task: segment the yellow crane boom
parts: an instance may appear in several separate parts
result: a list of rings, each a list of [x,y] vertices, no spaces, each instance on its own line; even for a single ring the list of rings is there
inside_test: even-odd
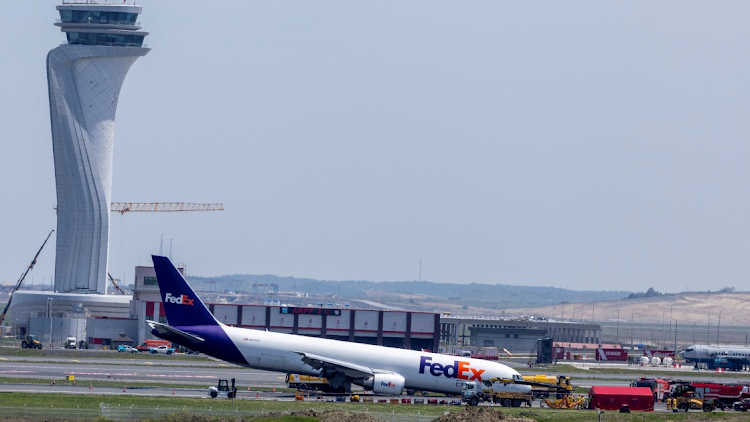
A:
[[[117,212],[121,214],[128,212],[170,212],[193,211],[224,211],[223,203],[196,203],[174,202],[155,202],[145,203],[123,202],[112,202],[110,212]]]

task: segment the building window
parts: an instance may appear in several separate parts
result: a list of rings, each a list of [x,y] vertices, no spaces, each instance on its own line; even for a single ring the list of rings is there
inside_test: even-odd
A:
[[[153,277],[145,276],[143,280],[144,280],[144,285],[158,285],[158,282],[157,277]]]
[[[510,338],[510,334],[505,334],[505,338]]]
[[[518,339],[516,338],[519,338],[518,334],[516,334],[515,333],[514,338]]]

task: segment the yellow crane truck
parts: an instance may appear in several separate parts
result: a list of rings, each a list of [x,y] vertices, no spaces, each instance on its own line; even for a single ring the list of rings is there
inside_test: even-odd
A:
[[[522,377],[531,387],[531,392],[535,397],[542,398],[546,398],[552,396],[558,399],[562,398],[573,393],[575,389],[575,387],[571,385],[571,377],[560,375],[556,376],[540,375],[528,375]]]

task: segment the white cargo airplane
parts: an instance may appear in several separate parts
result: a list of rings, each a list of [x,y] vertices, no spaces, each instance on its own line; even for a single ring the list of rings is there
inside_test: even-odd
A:
[[[678,354],[688,362],[694,363],[696,367],[701,363],[705,363],[709,369],[720,368],[735,370],[742,370],[744,365],[750,365],[750,347],[735,345],[720,346],[716,345],[697,344],[688,347]]]
[[[251,368],[324,377],[328,379],[331,386],[341,392],[350,392],[352,384],[361,386],[377,394],[398,395],[405,390],[419,390],[460,395],[464,382],[503,378],[512,379],[523,382],[521,375],[513,369],[498,362],[342,341],[227,326],[216,320],[167,257],[152,256],[165,311],[169,325],[153,321],[147,321],[154,335],[222,360]]]

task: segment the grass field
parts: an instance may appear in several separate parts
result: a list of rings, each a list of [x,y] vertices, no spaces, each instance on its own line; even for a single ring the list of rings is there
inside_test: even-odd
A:
[[[162,417],[170,413],[211,415],[227,417],[257,417],[275,413],[286,414],[311,410],[319,412],[327,410],[342,410],[379,416],[387,420],[426,421],[442,416],[446,411],[461,412],[464,406],[432,406],[411,404],[349,403],[269,401],[244,400],[198,399],[163,397],[108,396],[51,394],[47,395],[0,393],[0,422],[4,415],[16,415],[13,420],[33,420],[18,416],[18,409],[25,409],[27,414],[47,410],[50,418],[59,417],[93,419],[101,417],[103,407],[118,410],[120,415],[125,414],[136,416],[143,415],[143,419]],[[731,422],[748,421],[750,417],[745,413],[720,411],[708,413],[692,412],[686,413],[670,413],[662,412],[621,414],[617,412],[604,412],[601,416],[601,421],[646,422],[689,421],[722,421]],[[599,421],[599,414],[592,410],[561,410],[532,408],[499,408],[494,408],[509,416],[523,416],[541,422],[568,422]],[[309,418],[292,418],[288,417],[267,418],[268,421],[314,421]],[[48,416],[38,414],[29,418]]]

